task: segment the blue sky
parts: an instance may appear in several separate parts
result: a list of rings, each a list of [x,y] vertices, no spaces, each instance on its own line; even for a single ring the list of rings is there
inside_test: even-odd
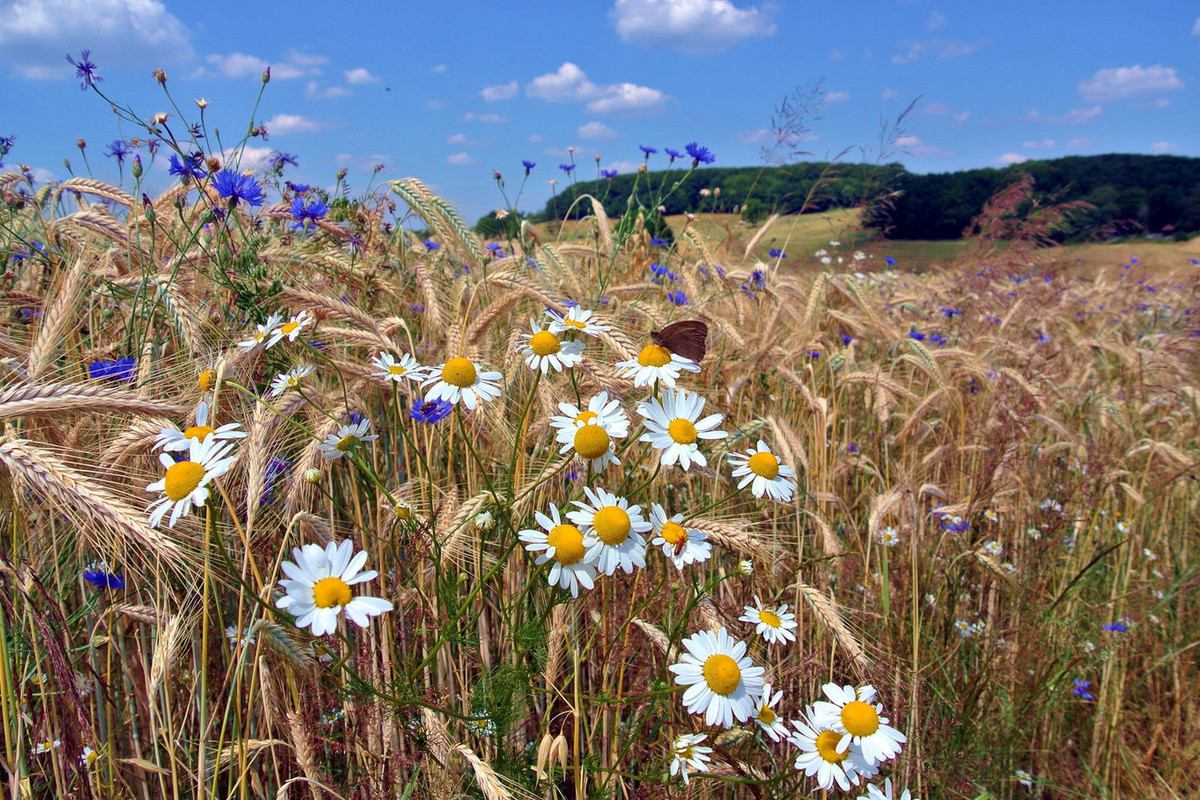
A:
[[[17,137],[6,163],[32,166],[40,180],[67,178],[63,158],[84,174],[75,139],[85,138],[94,177],[117,182],[116,164],[101,154],[113,139],[146,134],[116,117],[96,94],[82,92],[65,55],[89,48],[108,95],[131,106],[145,119],[164,111],[178,130],[180,118],[150,74],[156,66],[167,70],[170,94],[189,121],[198,119],[197,97],[209,100],[206,118],[228,147],[247,129],[264,65],[272,66],[272,78],[254,119],[267,125],[270,141],[251,140],[246,164],[262,163],[273,149],[298,156],[291,180],[328,186],[343,167],[354,190],[366,188],[374,164],[385,165],[378,178],[418,177],[454,203],[470,222],[503,202],[491,176],[502,171],[512,195],[523,178],[522,158],[537,162],[519,206],[526,211],[541,208],[572,146],[580,178],[595,177],[597,165],[629,172],[643,160],[639,145],[680,148],[692,140],[708,147],[722,166],[760,165],[774,108],[795,89],[819,81],[826,94],[804,140],[791,143],[823,160],[852,147],[846,159],[878,159],[881,128],[915,100],[890,159],[919,172],[940,172],[1070,155],[1118,152],[1199,156],[1200,4],[1171,1],[1078,3],[1018,0],[959,3],[895,0],[751,3],[746,0],[606,0],[602,2],[362,2],[335,4],[256,2],[163,3],[156,0],[0,0],[0,135]],[[149,175],[152,188],[167,185],[163,157]],[[660,153],[649,164],[666,166]]]

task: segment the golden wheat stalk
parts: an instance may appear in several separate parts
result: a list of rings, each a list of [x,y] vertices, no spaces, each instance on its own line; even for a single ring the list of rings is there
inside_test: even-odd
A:
[[[147,416],[182,416],[188,412],[186,407],[165,401],[148,400],[134,393],[96,385],[80,385],[61,383],[36,384],[25,383],[15,385],[0,393],[0,419],[22,416],[44,416],[60,414],[77,415],[81,413],[129,413]]]

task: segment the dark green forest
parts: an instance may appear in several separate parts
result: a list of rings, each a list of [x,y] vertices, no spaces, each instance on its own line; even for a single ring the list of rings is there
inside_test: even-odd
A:
[[[940,174],[914,174],[899,164],[867,165],[809,162],[777,167],[699,168],[683,181],[687,168],[573,182],[560,178],[556,193],[541,211],[526,215],[533,222],[591,215],[590,201],[575,202],[587,194],[601,201],[609,217],[621,217],[630,202],[651,209],[661,205],[668,216],[688,212],[735,212],[754,224],[770,214],[816,213],[833,208],[862,207],[866,223],[894,239],[957,239],[991,196],[1023,174],[1033,175],[1039,203],[1087,202],[1092,208],[1074,213],[1070,225],[1057,234],[1062,239],[1104,239],[1133,235],[1159,234],[1181,238],[1200,231],[1200,158],[1113,154],[1031,161],[1001,169],[987,168]],[[478,221],[477,230],[484,235],[498,235],[504,223],[491,214]]]

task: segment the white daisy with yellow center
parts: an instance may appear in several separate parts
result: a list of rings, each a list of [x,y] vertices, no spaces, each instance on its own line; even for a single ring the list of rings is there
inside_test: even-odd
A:
[[[303,329],[315,321],[309,314],[307,310],[302,310],[299,314],[292,317],[285,323],[279,326],[272,332],[271,337],[267,344],[267,349],[285,338],[290,342],[295,342]]]
[[[572,368],[581,362],[584,345],[581,341],[562,340],[557,333],[551,330],[542,330],[534,320],[530,319],[531,334],[520,334],[525,341],[518,348],[518,353],[525,357],[525,363],[532,369],[545,375],[552,369],[559,372]]]
[[[733,453],[726,456],[733,466],[732,477],[741,479],[738,485],[738,490],[751,484],[751,491],[756,498],[760,498],[767,493],[775,502],[787,503],[791,501],[796,485],[793,479],[795,474],[791,467],[784,465],[763,440],[759,440],[757,447],[751,447],[744,453]]]
[[[706,724],[732,728],[735,717],[738,722],[746,722],[754,716],[763,687],[763,668],[755,666],[747,656],[745,643],[734,640],[723,627],[718,632],[700,631],[682,640],[686,652],[681,657],[681,662],[668,667],[675,675],[676,684],[690,687],[684,692],[682,701],[689,713],[705,715]]]
[[[335,460],[355,451],[361,444],[378,439],[378,435],[371,434],[371,422],[365,418],[356,423],[341,426],[337,432],[328,434],[325,439],[317,448],[326,459]]]
[[[216,428],[209,425],[210,405],[202,400],[198,404],[195,416],[195,424],[182,431],[172,428],[162,428],[155,440],[154,450],[160,448],[168,452],[189,450],[191,440],[202,440],[210,436],[219,440],[229,440],[247,437],[247,432],[240,430],[239,423],[229,423]]]
[[[165,477],[145,487],[147,491],[163,493],[163,497],[150,505],[148,510],[150,527],[157,527],[162,521],[167,512],[171,512],[167,527],[173,527],[180,517],[187,516],[192,507],[201,508],[206,504],[209,496],[208,484],[218,477],[226,473],[238,458],[228,454],[234,443],[217,441],[212,435],[202,439],[188,439],[188,459],[177,462],[166,452],[160,454],[160,463],[165,469]]]
[[[466,357],[453,357],[439,367],[431,371],[430,376],[425,379],[423,386],[434,385],[424,400],[430,402],[442,399],[456,405],[461,400],[469,410],[473,410],[482,402],[489,402],[500,396],[501,390],[497,384],[503,377],[499,371],[481,371],[478,365]]]
[[[565,333],[578,332],[593,336],[611,330],[611,326],[603,325],[589,321],[594,313],[590,310],[584,310],[578,306],[568,307],[566,314],[562,315],[551,309],[546,310],[546,315],[550,320],[549,330],[555,333]]]
[[[796,639],[795,630],[798,624],[795,619],[795,614],[787,611],[787,603],[775,608],[763,607],[760,598],[755,595],[755,606],[744,606],[744,614],[738,620],[756,625],[756,633],[764,638],[770,644],[785,644]]]
[[[368,560],[366,550],[355,554],[352,542],[347,539],[338,544],[330,541],[324,548],[313,543],[293,550],[294,562],[283,561],[280,568],[289,578],[280,580],[279,584],[286,594],[275,603],[276,607],[295,615],[297,628],[311,627],[311,632],[315,637],[330,634],[336,630],[338,614],[344,611],[348,619],[363,629],[369,625],[369,618],[393,610],[391,601],[369,596],[354,596],[350,587],[374,579],[378,574],[374,571],[359,572]]]
[[[598,472],[611,464],[619,464],[620,460],[615,454],[615,439],[625,438],[628,434],[629,420],[616,400],[609,401],[606,391],[589,400],[588,409],[581,411],[570,403],[560,403],[559,407],[567,416],[551,416],[551,426],[557,429],[556,440],[563,445],[559,452],[564,454],[573,450],[580,461],[588,462],[594,471]]]
[[[820,787],[825,790],[831,789],[835,782],[844,791],[849,791],[852,785],[856,786],[877,774],[879,770],[865,758],[857,746],[839,751],[838,746],[841,735],[827,724],[813,719],[813,710],[810,706],[800,720],[793,720],[791,724],[794,730],[788,735],[788,742],[800,750],[794,761],[794,768],[809,777],[816,777]]]
[[[256,635],[247,628],[241,628],[236,625],[231,625],[226,628],[224,633],[231,646],[234,650],[256,643]]]
[[[655,535],[650,544],[656,547],[661,547],[664,554],[680,570],[689,564],[702,562],[710,558],[712,553],[712,545],[707,539],[707,535],[704,531],[686,528],[683,524],[683,515],[679,513],[670,518],[663,507],[656,503],[651,503],[650,519]]]
[[[299,391],[304,379],[315,370],[311,365],[299,365],[284,373],[278,375],[273,379],[271,396],[277,397],[288,391]]]
[[[693,361],[670,351],[658,344],[648,344],[634,360],[618,362],[615,366],[622,371],[624,377],[632,378],[636,387],[653,385],[656,381],[673,388],[682,371],[700,372],[700,366]]]
[[[85,746],[79,758],[79,765],[86,768],[92,768],[100,758],[100,754],[92,748],[88,746]]]
[[[390,381],[399,384],[407,380],[419,382],[424,381],[428,375],[427,368],[419,364],[411,354],[403,353],[398,361],[392,354],[381,351],[378,356],[372,358],[371,365],[377,370],[371,376],[381,378],[386,382]]]
[[[707,772],[709,768],[708,764],[711,759],[712,748],[699,745],[707,738],[705,734],[682,734],[672,742],[672,759],[669,770],[671,776],[679,775],[685,785],[689,785],[689,770],[700,772]]]
[[[883,705],[873,702],[877,693],[873,686],[867,685],[856,688],[850,685],[839,686],[835,683],[827,683],[821,689],[830,702],[819,701],[813,704],[814,718],[822,724],[827,725],[841,734],[837,747],[839,752],[846,752],[852,745],[861,749],[864,758],[874,765],[899,755],[906,738],[902,733],[888,725],[889,719],[882,716]]]
[[[775,742],[779,742],[788,736],[788,730],[785,723],[780,719],[775,708],[782,699],[783,691],[778,689],[772,697],[772,685],[768,682],[763,688],[763,692],[758,702],[754,720],[765,733]]]
[[[41,755],[61,746],[61,740],[55,739],[56,740],[40,742],[36,744],[33,751],[34,755]]]
[[[612,575],[619,568],[630,575],[635,567],[644,568],[646,541],[643,535],[651,529],[651,524],[643,518],[640,505],[630,505],[627,499],[600,488],[584,487],[585,494],[590,502],[574,501],[579,510],[567,513],[570,520],[584,531],[584,544],[587,549],[587,559],[595,564],[599,574]]]
[[[645,418],[642,425],[649,431],[640,437],[639,441],[645,441],[661,451],[661,465],[666,466],[677,464],[686,471],[694,464],[705,467],[708,461],[698,448],[698,439],[714,440],[724,438],[729,434],[725,431],[715,430],[722,422],[722,414],[713,414],[700,419],[706,401],[699,394],[682,390],[666,389],[662,394],[662,398],[652,398],[639,404],[636,409],[637,413]]]
[[[249,350],[254,348],[268,340],[283,321],[282,315],[278,314],[271,314],[264,323],[256,326],[256,332],[251,338],[238,342],[238,347]]]
[[[577,526],[563,521],[557,506],[551,503],[549,516],[536,511],[535,518],[543,530],[527,529],[519,531],[518,538],[524,543],[527,551],[538,554],[534,562],[539,565],[552,561],[548,579],[548,583],[570,591],[573,597],[578,597],[579,587],[589,590],[593,589],[596,575],[594,560],[589,558],[582,531]]]
[[[909,789],[906,789],[898,795],[896,794],[890,777],[885,780],[884,789],[880,789],[875,785],[868,785],[868,791],[866,795],[861,795],[858,800],[919,800],[919,798],[913,798]]]

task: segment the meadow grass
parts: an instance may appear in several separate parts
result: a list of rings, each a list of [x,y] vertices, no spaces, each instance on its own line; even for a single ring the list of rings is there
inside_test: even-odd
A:
[[[9,796],[194,797],[827,797],[816,779],[795,770],[796,747],[769,736],[770,716],[835,728],[807,710],[827,684],[871,687],[905,746],[847,794],[857,797],[885,776],[920,797],[1181,797],[1200,790],[1196,650],[1198,349],[1196,275],[1121,264],[1101,275],[1056,266],[1055,255],[1001,247],[996,260],[916,273],[887,267],[881,251],[829,245],[828,220],[773,221],[790,258],[760,258],[768,237],[721,238],[727,220],[676,220],[674,243],[654,244],[641,216],[588,218],[571,233],[483,242],[416,178],[393,181],[332,213],[299,214],[317,195],[287,189],[280,204],[233,203],[209,167],[155,200],[81,177],[18,199],[19,174],[5,175],[2,353],[0,708]],[[640,386],[616,362],[655,359],[648,332],[685,318],[707,323],[707,356],[677,384],[701,396],[725,438],[698,439],[700,459],[684,470],[642,437],[650,399],[667,400],[667,379]],[[727,727],[687,712],[675,669],[698,634],[726,630],[783,700]],[[577,523],[587,554],[550,515],[595,503],[598,488],[677,520],[695,563],[675,566],[684,545],[647,547],[595,518]],[[370,581],[340,571],[316,587],[291,583],[333,543],[365,552]],[[738,485],[729,456],[769,446],[776,481],[779,498]],[[546,310],[571,320],[575,303],[607,331],[566,324],[554,338],[570,369],[529,369],[546,352]],[[602,451],[579,436],[574,415],[601,392],[616,401]],[[671,775],[673,746],[696,733],[712,751]],[[470,386],[481,394],[436,421],[434,394]],[[768,642],[744,616],[774,628],[793,613],[795,641]],[[550,581],[572,566],[589,575],[575,595]],[[243,432],[210,454],[198,448],[232,422]],[[332,633],[291,613],[303,593]],[[793,269],[816,243],[832,263]],[[630,568],[596,576],[596,551]],[[147,516],[166,492],[179,520]],[[166,429],[182,448],[164,459],[155,443]],[[424,384],[387,366],[420,363]],[[537,564],[536,537],[560,554]],[[550,418],[567,413],[565,448]]]

